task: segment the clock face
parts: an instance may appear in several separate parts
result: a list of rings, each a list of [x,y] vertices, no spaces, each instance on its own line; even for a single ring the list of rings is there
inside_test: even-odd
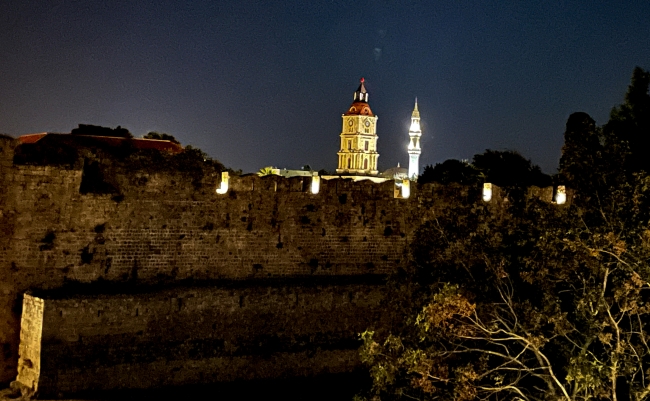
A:
[[[353,125],[353,121],[351,120],[349,120],[348,123],[349,126],[352,126]]]
[[[368,127],[370,126],[370,123],[367,119],[365,122],[365,126]]]

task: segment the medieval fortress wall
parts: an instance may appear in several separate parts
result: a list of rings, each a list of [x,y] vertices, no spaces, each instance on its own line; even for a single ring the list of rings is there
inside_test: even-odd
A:
[[[409,244],[419,225],[450,205],[451,199],[472,202],[481,196],[478,188],[411,184],[411,195],[408,199],[395,198],[395,183],[353,182],[341,179],[321,180],[318,194],[310,193],[310,177],[231,177],[227,194],[215,193],[221,182],[220,175],[206,175],[198,182],[188,174],[121,169],[111,177],[120,194],[80,193],[84,169],[12,164],[15,142],[0,137],[0,382],[17,381],[44,394],[73,393],[90,389],[142,388],[243,379],[285,377],[349,371],[359,366],[357,333],[386,319],[381,308],[384,277],[406,263]],[[499,210],[503,199],[495,186],[489,207]],[[552,188],[539,190],[536,196],[550,200]]]
[[[19,371],[19,381],[28,386],[41,386],[42,393],[74,392],[89,388],[144,387],[243,378],[260,378],[347,371],[358,365],[356,334],[381,319],[382,278],[404,264],[413,231],[447,201],[444,193],[468,190],[435,186],[412,187],[410,199],[395,199],[393,183],[352,182],[345,180],[322,180],[318,195],[309,192],[309,177],[231,177],[229,191],[222,196],[215,192],[222,177],[206,175],[199,184],[184,174],[135,171],[121,171],[115,174],[121,194],[82,194],[79,190],[85,172],[80,169],[12,164],[14,142],[0,138],[0,381],[12,381]]]

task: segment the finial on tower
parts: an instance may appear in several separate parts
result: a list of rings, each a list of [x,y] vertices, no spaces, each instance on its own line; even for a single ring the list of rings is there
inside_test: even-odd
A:
[[[354,95],[354,101],[365,102],[369,101],[368,100],[368,94],[364,84],[365,80],[363,77],[360,80],[360,84],[357,90]]]
[[[418,107],[417,96],[415,99],[415,105],[414,109],[412,113],[412,118],[420,118],[419,109],[418,111]]]

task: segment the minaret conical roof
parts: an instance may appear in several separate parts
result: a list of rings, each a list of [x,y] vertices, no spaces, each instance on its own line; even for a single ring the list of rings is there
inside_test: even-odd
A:
[[[412,118],[420,118],[420,114],[418,109],[417,96],[415,99],[415,105],[414,109],[412,113]]]

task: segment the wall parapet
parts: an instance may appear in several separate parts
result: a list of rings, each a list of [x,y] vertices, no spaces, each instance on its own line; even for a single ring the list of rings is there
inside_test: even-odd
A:
[[[255,174],[240,176],[230,176],[225,180],[215,182],[216,189],[220,187],[219,183],[228,182],[227,189],[234,192],[249,192],[260,191],[285,193],[290,192],[299,192],[310,193],[315,196],[323,195],[323,196],[346,193],[363,193],[375,199],[386,199],[391,198],[406,199],[439,194],[451,191],[470,194],[473,187],[456,184],[445,185],[436,183],[419,184],[412,181],[408,182],[409,191],[407,196],[403,196],[399,190],[405,180],[388,180],[384,182],[375,182],[368,180],[359,181],[347,179],[343,177],[324,180],[319,180],[319,193],[313,193],[310,186],[315,177],[284,177],[276,175],[271,175],[260,177]],[[565,192],[568,200],[572,199],[574,194],[572,190],[563,186],[549,187],[540,188],[535,186],[530,186],[521,195],[542,200],[549,203],[556,203],[555,197],[559,189]],[[467,201],[482,199],[488,204],[493,198],[496,202],[507,198],[508,188],[502,188],[492,184],[482,184],[473,189],[477,192],[474,198]],[[489,200],[485,200],[484,193],[486,186],[490,187],[491,195]],[[225,195],[229,192],[225,191],[219,195]],[[450,191],[445,191],[446,187]]]

